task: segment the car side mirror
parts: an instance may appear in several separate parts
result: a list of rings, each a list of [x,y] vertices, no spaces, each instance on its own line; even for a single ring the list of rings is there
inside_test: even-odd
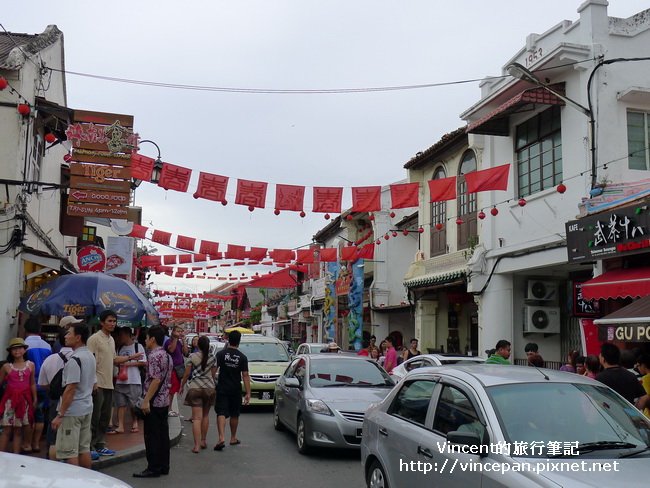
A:
[[[478,433],[474,432],[452,431],[447,433],[447,441],[452,444],[465,445],[471,447],[476,446],[476,453],[483,457],[487,456],[487,452],[482,452],[481,445],[482,447],[482,441]]]
[[[285,378],[285,386],[289,388],[299,388],[301,387],[300,383],[298,379],[294,377],[288,377],[290,378]]]

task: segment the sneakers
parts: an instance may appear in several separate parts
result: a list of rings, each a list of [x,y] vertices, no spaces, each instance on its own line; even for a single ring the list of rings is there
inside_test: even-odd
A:
[[[116,452],[112,450],[105,447],[104,448],[98,449],[96,451],[99,456],[112,456],[116,454]]]
[[[91,459],[92,461],[96,461],[100,459],[100,455],[95,451],[90,451]]]

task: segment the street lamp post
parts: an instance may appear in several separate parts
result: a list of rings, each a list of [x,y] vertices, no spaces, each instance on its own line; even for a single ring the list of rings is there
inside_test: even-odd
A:
[[[161,157],[161,152],[159,147],[154,141],[150,140],[140,140],[139,144],[145,143],[149,143],[153,144],[156,148],[158,153],[156,160],[155,160],[150,182],[156,184],[159,182],[161,173],[163,167],[163,163]],[[135,188],[139,187],[142,181],[134,178],[133,185]]]
[[[590,155],[591,169],[591,185],[593,189],[596,186],[597,180],[596,147],[595,134],[595,119],[593,110],[560,93],[552,87],[538,79],[534,73],[518,63],[511,63],[506,68],[507,72],[513,77],[533,84],[548,91],[589,118]],[[588,94],[590,89],[593,73],[602,64],[602,60],[594,69],[587,85]]]

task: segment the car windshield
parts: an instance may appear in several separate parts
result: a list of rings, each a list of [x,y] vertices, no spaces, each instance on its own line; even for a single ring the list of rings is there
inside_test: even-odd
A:
[[[287,362],[290,360],[286,349],[281,343],[267,342],[248,342],[240,341],[239,350],[245,354],[249,362]]]
[[[634,407],[620,398],[606,386],[564,383],[523,383],[490,387],[486,388],[510,446],[514,446],[518,442],[538,446],[537,450],[519,453],[527,457],[561,456],[563,446],[578,444],[575,451],[584,453],[605,448],[617,449],[626,448],[646,448],[650,446],[650,422]],[[556,451],[558,445],[561,451]]]
[[[313,387],[348,387],[346,386],[365,387],[375,386],[382,387],[390,387],[394,386],[394,382],[383,369],[373,362],[353,359],[347,360],[339,356],[335,356],[330,360],[317,360],[311,361],[309,376],[309,384]]]

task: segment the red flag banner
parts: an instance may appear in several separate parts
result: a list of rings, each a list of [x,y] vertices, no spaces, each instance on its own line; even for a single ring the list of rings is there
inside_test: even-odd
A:
[[[199,253],[209,255],[213,260],[219,253],[219,244],[220,243],[206,240],[201,240],[199,251]]]
[[[469,173],[464,176],[467,183],[468,193],[472,193],[481,191],[500,190],[507,190],[510,166],[510,164],[505,164],[503,165]]]
[[[170,243],[171,237],[171,233],[166,232],[158,230],[154,230],[151,240],[160,244],[165,245],[169,245]]]
[[[262,182],[238,179],[237,184],[237,190],[235,203],[239,205],[243,205],[256,208],[265,208],[266,195],[268,183]]]
[[[193,262],[203,262],[207,261],[207,255],[205,254],[200,253],[198,254],[193,254]]]
[[[299,263],[306,264],[310,264],[314,263],[314,250],[310,249],[301,249],[297,250],[297,256],[296,261]]]
[[[161,263],[161,256],[152,255],[152,256],[145,255],[140,258],[140,263],[142,267],[150,267],[159,266]]]
[[[275,249],[269,253],[272,260],[277,263],[288,263],[295,259],[295,254],[293,250],[285,249]]]
[[[168,265],[177,264],[177,255],[164,255],[163,258],[163,264]]]
[[[136,224],[134,224],[131,232],[128,236],[136,238],[144,239],[147,231],[148,227]]]
[[[374,242],[369,244],[365,245],[358,251],[357,258],[369,259],[370,260],[374,259],[374,252],[375,246]]]
[[[185,264],[192,263],[192,255],[190,254],[182,254],[178,256],[178,263],[181,264]]]
[[[155,161],[154,159],[146,156],[135,153],[132,153],[131,158],[131,178],[146,181],[150,181],[151,179]]]
[[[344,261],[355,261],[356,259],[357,251],[357,247],[355,246],[346,246],[342,248],[341,249],[341,260]]]
[[[190,251],[194,251],[194,250],[196,239],[192,237],[183,236],[178,234],[176,243],[176,247],[181,249]]]
[[[419,183],[414,183],[396,184],[390,185],[391,199],[391,207],[389,208],[395,209],[415,207],[419,207]]]
[[[192,196],[197,199],[201,198],[213,201],[224,202],[226,201],[226,194],[229,178],[224,176],[216,175],[204,172],[200,172],[198,186],[196,191]]]
[[[164,163],[158,185],[166,190],[173,190],[181,192],[186,192],[188,188],[190,179],[192,173],[191,169],[167,163]]]
[[[244,246],[234,245],[229,243],[225,256],[226,259],[233,259],[240,260],[246,258],[246,251]]]
[[[256,261],[260,261],[266,258],[267,250],[267,248],[251,247],[250,251],[249,252],[249,259]]]
[[[339,187],[313,187],[313,212],[326,213],[341,213],[341,207],[343,188]]]
[[[337,260],[337,248],[321,248],[319,251],[320,261],[323,262],[336,262]]]
[[[457,183],[456,176],[451,176],[453,177],[441,178],[428,181],[430,196],[429,202],[439,202],[456,199],[457,193],[456,194]]]
[[[372,212],[381,210],[381,203],[380,199],[381,195],[381,186],[372,186],[368,187],[352,187],[352,206],[351,210],[354,212]]]
[[[304,207],[304,199],[305,187],[303,186],[277,184],[276,186],[275,209],[279,210],[298,211],[302,211]]]

